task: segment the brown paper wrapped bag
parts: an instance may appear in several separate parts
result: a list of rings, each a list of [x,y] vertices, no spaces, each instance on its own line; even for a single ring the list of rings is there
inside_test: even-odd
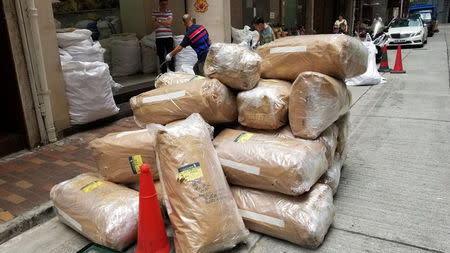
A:
[[[286,124],[288,120],[287,116],[288,110],[288,102],[291,85],[289,82],[271,79],[261,79],[258,84],[257,87],[249,91],[240,92],[237,97],[238,113],[239,113],[238,120],[240,124],[251,128],[260,129],[276,129]]]
[[[305,35],[282,38],[258,48],[258,53],[263,59],[261,67],[261,76],[264,78],[274,78],[288,80],[295,80],[300,73],[307,71],[314,71],[335,77],[342,80],[360,75],[366,72],[368,59],[368,51],[364,45],[356,39],[346,35],[339,34],[335,35]]]
[[[90,174],[82,174],[74,178],[60,183],[52,188],[50,195],[55,207],[56,213],[61,221],[89,239],[97,243],[120,251],[136,241],[137,233],[139,206],[139,192],[110,182],[104,181]]]
[[[343,82],[329,76],[314,72],[305,72],[300,74],[293,84],[289,101],[289,119],[291,130],[295,136],[307,139],[315,139],[327,128],[337,120],[340,116],[344,114],[349,110],[351,99],[350,93]]]
[[[317,247],[322,243],[327,232],[334,218],[335,213],[332,192],[329,186],[322,184],[317,184],[307,193],[298,197],[287,196],[282,194],[262,191],[248,188],[233,186],[231,189],[235,200],[245,223],[246,227],[252,230],[291,242],[306,247]]]
[[[142,127],[149,123],[166,124],[176,120],[184,119],[193,113],[199,113],[209,123],[221,123],[232,122],[237,119],[237,113],[236,98],[228,88],[219,81],[215,79],[205,79],[193,80],[187,83],[167,86],[146,92],[131,98],[130,102],[136,122]]]
[[[159,75],[155,81],[155,88],[160,88],[171,85],[182,84],[186,83],[195,79],[203,79],[204,77],[186,73],[184,72],[167,72]]]
[[[176,252],[213,252],[231,248],[238,243],[244,240],[249,234],[242,221],[220,165],[218,158],[211,141],[210,126],[206,124],[199,114],[193,114],[185,120],[164,127],[156,125],[149,125],[150,130],[158,131],[157,135],[156,150],[161,182],[163,187],[167,210],[174,231]]]
[[[299,195],[307,192],[328,168],[328,163],[326,155],[326,148],[324,144],[320,142],[306,141],[300,139],[282,138],[232,129],[224,129],[214,140],[214,145],[219,156],[222,167],[229,183],[264,190],[278,192],[290,195]]]
[[[211,78],[216,78],[224,84],[232,88],[240,90],[249,90],[255,87],[260,78],[261,57],[256,53],[243,46],[235,44],[221,43],[213,43],[211,46],[205,61],[204,71],[207,76]]]
[[[151,136],[147,129],[141,129],[143,130],[130,131],[115,133],[111,133],[101,138],[94,139],[89,145],[92,150],[97,161],[98,169],[99,174],[108,181],[119,183],[126,183],[139,182],[139,168],[134,168],[130,163],[130,157],[135,156],[140,156],[142,162],[150,165],[153,178],[155,180],[159,179],[156,163],[154,148],[155,136]]]

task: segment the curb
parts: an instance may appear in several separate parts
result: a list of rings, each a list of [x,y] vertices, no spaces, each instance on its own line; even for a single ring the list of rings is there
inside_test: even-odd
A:
[[[37,225],[41,224],[56,216],[53,208],[53,204],[51,200],[45,203],[28,211],[12,220],[0,225],[0,244],[1,244],[26,231]]]

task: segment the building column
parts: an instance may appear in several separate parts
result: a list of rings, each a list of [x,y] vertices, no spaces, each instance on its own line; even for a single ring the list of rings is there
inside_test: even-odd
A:
[[[187,0],[187,9],[189,14],[195,19],[197,24],[203,25],[208,31],[210,38],[212,42],[231,42],[231,23],[230,4],[230,0],[215,1],[211,0],[206,0],[201,1],[197,0]],[[207,3],[209,7],[204,8],[205,12],[200,12],[199,9],[194,5],[197,3]]]
[[[306,21],[305,25],[306,33],[309,34],[314,34],[314,0],[307,0],[306,3]]]

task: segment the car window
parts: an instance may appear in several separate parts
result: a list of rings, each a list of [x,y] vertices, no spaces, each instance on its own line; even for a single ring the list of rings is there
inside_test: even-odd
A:
[[[420,19],[397,19],[392,22],[390,27],[394,28],[399,27],[408,27],[421,26],[421,24]]]
[[[420,14],[421,18],[425,20],[429,20],[432,19],[431,14],[430,12],[421,12]]]

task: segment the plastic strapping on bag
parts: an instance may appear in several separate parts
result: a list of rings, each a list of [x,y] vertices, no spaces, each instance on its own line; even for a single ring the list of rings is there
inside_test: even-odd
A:
[[[220,162],[223,166],[228,166],[228,167],[243,171],[250,174],[259,175],[260,173],[260,168],[255,166],[248,165],[246,164],[240,163],[226,159],[222,158],[219,158]]]
[[[270,51],[271,54],[282,53],[287,53],[302,52],[306,52],[307,48],[307,46],[292,46],[290,47],[281,47],[271,48]]]
[[[149,103],[162,101],[169,100],[182,97],[186,95],[186,90],[181,90],[183,91],[180,91],[169,93],[163,95],[159,95],[147,97],[145,97],[142,99],[142,103]]]

